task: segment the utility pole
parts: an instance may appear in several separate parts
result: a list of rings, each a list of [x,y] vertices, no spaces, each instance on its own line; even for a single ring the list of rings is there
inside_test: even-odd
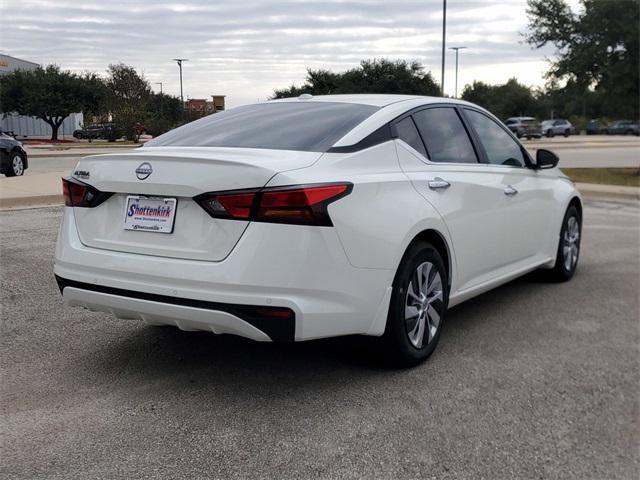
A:
[[[441,95],[444,96],[444,89],[445,67],[446,31],[446,17],[447,1],[443,0],[443,15],[442,38],[442,48],[441,71]]]
[[[182,58],[177,58],[172,60],[176,61],[179,67],[180,75],[180,95],[183,109],[184,109],[183,88],[182,66],[182,63],[188,61],[188,59]]]
[[[455,50],[456,59],[455,74],[455,98],[458,98],[458,62],[459,50],[468,48],[465,46],[462,46],[458,47],[450,47],[450,49]]]
[[[160,85],[160,114],[162,118],[163,116],[163,83],[161,82],[156,82],[154,83]]]

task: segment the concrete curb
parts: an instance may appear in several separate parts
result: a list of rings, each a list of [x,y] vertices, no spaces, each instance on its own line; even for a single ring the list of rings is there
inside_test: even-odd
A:
[[[38,152],[39,153],[34,153],[28,154],[28,159],[35,158],[44,158],[65,157],[82,157],[96,154],[79,153],[53,152],[42,153]],[[108,151],[104,153],[109,153]]]
[[[624,199],[627,200],[640,200],[640,191],[635,193],[631,192],[615,191],[603,191],[585,188],[579,188],[580,193],[586,198],[595,199],[595,198],[600,199],[607,200],[605,199],[616,200]]]
[[[9,210],[44,207],[62,205],[64,204],[64,198],[62,194],[57,194],[55,195],[37,195],[25,197],[0,198],[0,210]]]

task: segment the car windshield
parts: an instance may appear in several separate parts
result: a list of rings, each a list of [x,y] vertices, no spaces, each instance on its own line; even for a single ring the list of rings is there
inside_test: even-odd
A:
[[[269,102],[238,107],[224,112],[213,114],[168,132],[148,142],[146,146],[201,146],[251,148],[314,151],[322,152],[328,150],[335,142],[376,111],[378,107],[359,104],[332,102],[302,102]]]

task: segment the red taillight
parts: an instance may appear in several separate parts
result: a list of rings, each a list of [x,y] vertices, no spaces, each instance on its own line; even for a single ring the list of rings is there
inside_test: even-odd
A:
[[[250,217],[251,211],[255,197],[255,193],[244,193],[240,194],[221,195],[217,199],[220,205],[230,217],[240,219],[249,219]]]
[[[328,204],[348,194],[353,186],[348,183],[281,187],[268,188],[263,190],[240,191],[215,193],[200,195],[195,199],[212,217],[267,222],[307,225],[328,226],[333,226],[327,210]]]
[[[113,194],[111,193],[101,192],[95,188],[89,185],[76,180],[72,177],[62,178],[63,195],[65,199],[65,206],[91,208],[97,206],[103,202]]]

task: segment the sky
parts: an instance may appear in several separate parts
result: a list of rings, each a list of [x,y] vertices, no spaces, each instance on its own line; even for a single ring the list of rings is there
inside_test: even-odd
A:
[[[165,93],[179,95],[179,72],[173,58],[187,58],[183,65],[184,98],[209,98],[212,94],[227,95],[227,107],[267,100],[274,89],[303,84],[307,68],[340,71],[352,68],[365,58],[387,58],[419,61],[440,82],[442,27],[442,0],[369,0],[347,1],[332,0],[308,1],[235,0],[149,1],[98,0],[1,0],[0,5],[0,52],[44,65],[53,63],[74,71],[92,71],[103,74],[109,64],[121,62],[136,67],[158,92],[162,81]],[[467,46],[460,53],[458,90],[475,80],[502,84],[512,77],[527,85],[544,85],[544,74],[555,51],[550,46],[536,51],[523,42],[522,33],[526,31],[526,0],[447,0],[447,46]],[[455,85],[455,52],[446,50],[445,92],[453,96]],[[573,9],[579,8],[579,0],[568,0]]]

